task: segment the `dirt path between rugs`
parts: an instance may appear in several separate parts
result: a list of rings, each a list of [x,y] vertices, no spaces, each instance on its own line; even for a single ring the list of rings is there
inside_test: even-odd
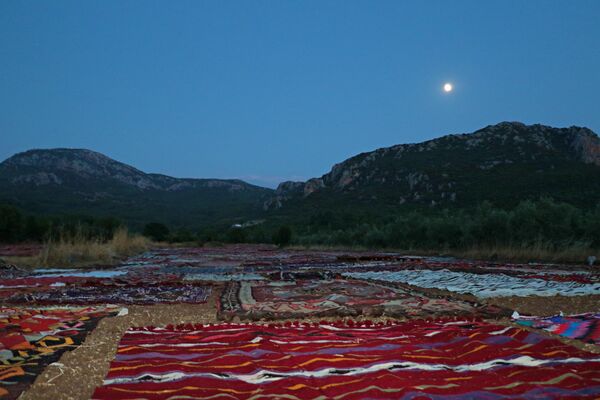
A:
[[[593,312],[600,312],[600,295],[572,296],[558,296],[549,297],[535,296],[519,297],[515,296],[487,299],[487,302],[498,306],[517,311],[522,314],[526,315],[549,316],[555,315],[561,312],[565,314],[569,315]]]

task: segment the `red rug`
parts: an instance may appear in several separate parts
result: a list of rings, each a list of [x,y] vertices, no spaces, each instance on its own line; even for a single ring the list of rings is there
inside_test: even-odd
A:
[[[230,324],[131,329],[124,335],[104,383],[93,395],[93,399],[189,399],[193,398],[254,399],[264,398],[293,399],[323,399],[456,398],[467,399],[532,398],[595,398],[600,396],[600,355],[588,353],[558,341],[520,328],[495,325],[480,321],[444,320],[433,322],[420,320],[403,323],[357,326],[353,323],[290,324],[282,325]]]

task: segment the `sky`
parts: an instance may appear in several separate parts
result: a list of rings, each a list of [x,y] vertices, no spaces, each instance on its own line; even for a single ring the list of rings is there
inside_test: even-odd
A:
[[[419,142],[447,134],[470,132],[505,120],[560,126],[586,126],[600,134],[600,1],[505,1],[146,1],[4,1],[0,2],[0,160],[32,148],[89,148],[148,172],[195,178],[240,178],[259,185],[273,187],[283,180],[303,180],[327,173],[332,165],[356,154],[396,144]],[[442,87],[447,82],[454,84],[454,91],[444,94]]]

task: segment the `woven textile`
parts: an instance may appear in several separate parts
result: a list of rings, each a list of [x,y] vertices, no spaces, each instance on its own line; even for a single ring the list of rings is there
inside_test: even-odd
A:
[[[471,273],[459,271],[451,271],[447,269],[435,270],[420,269],[418,270],[379,271],[342,273],[346,276],[354,279],[369,279],[394,282],[401,282],[426,288],[444,289],[459,293],[469,293],[481,298],[509,296],[526,296],[530,295],[547,296],[553,296],[557,295],[572,296],[594,294],[600,294],[600,283],[582,283],[575,280],[565,280],[561,281],[550,279],[526,278],[498,273]]]
[[[234,315],[244,318],[256,320],[263,318],[297,318],[310,315],[314,316],[365,315],[410,316],[457,315],[480,315],[484,313],[501,312],[492,307],[476,306],[468,302],[443,298],[432,298],[416,292],[364,281],[339,279],[341,280],[324,280],[231,282],[222,293],[219,306],[220,317],[226,319]]]
[[[568,316],[538,317],[528,317],[520,316],[515,320],[518,324],[535,328],[543,329],[549,332],[572,339],[577,339],[589,343],[600,344],[600,314],[587,313],[578,315]]]
[[[459,398],[478,399],[521,398],[593,398],[600,395],[600,355],[591,354],[538,334],[519,328],[494,325],[485,322],[444,320],[433,322],[417,320],[399,324],[363,325],[337,323],[272,325],[232,324],[131,329],[124,335],[103,386],[96,389],[93,399],[187,399],[196,398],[249,399],[268,398],[291,399],[412,399],[421,397],[445,399]]]
[[[113,307],[87,307],[89,308],[53,309],[28,309],[0,308],[0,399],[16,399],[21,392],[27,388],[44,369],[47,365],[58,360],[63,352],[73,349],[83,341],[88,333],[96,326],[100,319],[117,313],[120,309]]]

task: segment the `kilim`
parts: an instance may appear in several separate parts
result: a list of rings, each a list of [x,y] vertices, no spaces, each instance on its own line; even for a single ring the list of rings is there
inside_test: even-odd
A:
[[[263,318],[298,318],[308,316],[326,316],[383,315],[397,317],[411,316],[460,315],[478,315],[498,313],[502,310],[489,306],[475,305],[465,301],[442,298],[432,298],[416,292],[370,282],[355,280],[336,279],[332,280],[260,281],[231,282],[223,291],[219,303],[219,317],[228,321],[233,316],[255,320]]]
[[[401,323],[340,322],[334,323],[292,323],[273,325],[244,324],[196,325],[136,328],[129,329],[123,337],[103,385],[96,389],[92,399],[259,399],[404,399],[427,398],[438,399],[563,398],[594,398],[600,396],[600,355],[589,353],[548,337],[516,327],[495,325],[478,320],[459,320],[445,319],[435,321],[417,320]]]
[[[193,284],[154,284],[148,283],[147,285],[125,286],[107,285],[83,286],[73,285],[43,290],[17,292],[5,300],[14,304],[28,303],[45,304],[137,304],[178,303],[205,303],[211,292],[211,287]]]
[[[600,294],[600,282],[588,283],[582,283],[576,280],[561,280],[511,276],[501,273],[472,273],[445,269],[439,270],[416,269],[413,270],[354,272],[345,273],[341,274],[354,279],[369,279],[396,282],[403,282],[425,288],[443,289],[459,293],[469,293],[481,298],[511,296],[526,296],[530,295],[545,296],[553,296],[557,295],[570,296]]]
[[[600,344],[600,314],[587,313],[578,315],[568,316],[538,317],[530,317],[520,316],[515,320],[518,324],[535,328],[543,329],[549,332],[572,339],[577,339],[589,343]]]
[[[63,352],[73,349],[83,341],[88,333],[92,330],[103,317],[114,315],[120,310],[115,307],[88,307],[90,308],[52,309],[26,309],[0,308],[0,399],[16,399],[35,379],[44,369],[49,364],[58,360]]]

